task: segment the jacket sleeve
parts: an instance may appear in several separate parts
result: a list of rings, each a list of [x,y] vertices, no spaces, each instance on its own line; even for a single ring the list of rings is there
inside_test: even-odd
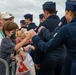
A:
[[[41,33],[43,37],[48,41],[53,37],[52,33],[46,28],[43,28],[40,33],[40,35]]]
[[[60,47],[65,41],[67,37],[67,31],[65,27],[63,27],[53,36],[54,37],[47,42],[47,43],[42,40],[41,41],[41,37],[40,39],[38,35],[37,37],[37,35],[32,38],[32,40],[34,44],[37,48],[40,48],[38,49],[44,52],[49,51],[55,50],[53,49]]]
[[[39,50],[39,48],[35,47],[35,51],[34,58],[34,63],[36,64],[40,64],[41,61],[44,53],[43,51]],[[41,39],[44,40],[45,40],[41,33],[39,33],[38,37],[39,35]]]
[[[41,51],[37,48],[35,51],[34,60],[35,65],[36,64],[40,64],[41,61],[44,53],[45,52]]]

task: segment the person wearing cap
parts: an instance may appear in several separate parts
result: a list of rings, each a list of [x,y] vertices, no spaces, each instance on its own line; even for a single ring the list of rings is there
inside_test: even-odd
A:
[[[27,24],[27,30],[34,29],[38,28],[37,27],[35,24],[34,22],[33,24],[33,15],[31,14],[25,14],[24,16],[26,24]]]
[[[63,66],[61,75],[76,75],[76,2],[72,1],[73,2],[66,2],[65,15],[66,19],[68,23],[68,24],[63,26],[53,37],[54,38],[50,39],[51,40],[47,42],[47,43],[42,40],[33,30],[30,30],[29,34],[27,36],[28,38],[32,38],[33,44],[34,42],[35,47],[39,48],[41,51],[46,52],[50,52],[51,50],[51,52],[55,50],[57,48],[64,44],[66,45],[67,55],[63,63]]]
[[[3,21],[3,23],[10,22],[8,21],[13,21],[12,18],[13,20],[13,16],[6,12],[5,12],[2,17]]]
[[[31,14],[25,14],[24,16],[26,24],[27,24],[27,28],[25,29],[29,30],[32,29],[36,30],[37,29],[37,25],[36,27],[35,23],[33,23],[33,15]],[[34,51],[32,50],[31,49],[30,54],[34,60]]]
[[[57,27],[54,29],[53,34],[55,34],[62,26],[67,24],[67,20],[66,20],[65,16],[63,16],[60,21]],[[45,31],[50,33],[48,29],[43,29],[42,31],[41,31],[43,35],[47,38],[47,34],[43,33],[44,31],[45,30]],[[73,1],[71,0],[66,0],[69,1]]]
[[[25,20],[20,20],[20,27],[24,27],[22,26],[27,27],[26,24]]]
[[[39,18],[40,23],[44,21],[45,20],[44,15],[45,14],[41,14],[40,13]]]
[[[38,27],[34,24],[36,23],[33,23],[33,15],[31,14],[25,14],[24,16],[26,24],[27,24],[27,29],[26,27],[27,30],[34,29],[36,32],[37,28]],[[36,52],[31,49],[31,51],[29,52],[31,56],[33,59],[34,62],[34,53]]]
[[[69,1],[76,1],[76,0],[66,0]]]
[[[35,61],[35,65],[36,64],[40,63],[40,67],[41,75],[52,75],[57,74],[55,75],[60,75],[61,69],[63,62],[64,57],[65,59],[65,50],[64,46],[61,47],[54,50],[56,51],[50,52],[49,53],[47,52],[44,53],[43,51],[39,51],[39,47],[37,51],[36,49]],[[46,18],[44,22],[43,22],[41,26],[44,26],[46,28],[52,33],[59,23],[60,21],[59,17],[56,15],[56,6],[55,2],[53,2],[49,1],[51,2],[45,2],[43,5],[43,9],[45,18]],[[39,32],[38,36],[46,42],[49,40],[47,39]],[[46,34],[44,33],[48,34],[45,30],[43,33]],[[46,36],[49,37],[49,36],[50,35]],[[48,66],[48,70],[47,68]]]
[[[47,40],[51,38],[50,37],[56,33],[62,26],[67,24],[67,20],[66,20],[65,16],[63,16],[60,21],[57,27],[56,27],[52,33],[46,28],[42,26],[40,28],[40,32]],[[44,32],[45,30],[45,34]]]
[[[41,27],[42,24],[41,23],[43,23],[45,19],[44,14],[43,13],[39,15],[39,19],[40,23],[39,25],[38,28]]]
[[[56,3],[51,1],[47,2],[46,2],[42,5],[45,19],[46,19],[41,26],[43,26],[50,30],[52,32],[57,26],[60,21],[59,17],[56,15],[57,11],[56,10]]]
[[[10,21],[14,22],[14,16],[12,14],[8,14],[11,16]]]
[[[66,20],[65,16],[63,16],[60,21],[57,27],[54,29],[53,34],[55,34],[62,26],[67,24],[67,20]],[[66,0],[69,1],[76,1],[74,0]],[[45,35],[45,33],[42,33],[46,36],[48,34]],[[46,30],[47,32],[47,29]],[[42,30],[42,32],[43,32],[43,31]]]
[[[12,19],[12,15],[11,15],[8,13],[7,12],[3,13],[1,11],[0,16],[0,27],[1,25],[0,29],[1,27],[0,32],[0,44],[1,42],[1,41],[5,36],[3,32],[2,33],[2,28],[4,24],[5,23],[9,21],[12,21],[11,17]]]

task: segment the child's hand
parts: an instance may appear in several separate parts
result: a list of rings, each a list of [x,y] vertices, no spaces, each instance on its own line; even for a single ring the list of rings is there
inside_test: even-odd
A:
[[[18,56],[17,54],[14,58],[16,59],[15,62],[18,63]]]
[[[36,69],[40,70],[40,64],[35,64]]]
[[[42,26],[38,29],[38,33],[40,33],[40,31],[44,28],[46,27]]]
[[[30,46],[28,44],[25,48],[24,46],[24,51],[27,52],[30,50]]]

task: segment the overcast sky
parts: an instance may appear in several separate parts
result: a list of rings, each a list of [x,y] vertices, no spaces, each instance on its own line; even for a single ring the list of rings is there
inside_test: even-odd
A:
[[[39,23],[39,14],[42,13],[43,13],[42,8],[43,3],[47,2],[45,1],[49,1],[51,0],[4,0],[0,0],[0,12],[8,12],[13,14],[15,18],[15,22],[19,25],[19,21],[22,19],[24,19],[23,15],[29,13],[33,14],[34,20],[34,21],[36,24],[37,26]],[[56,2],[57,10],[58,10],[58,14],[60,18],[65,14],[65,4],[66,0],[52,0],[51,1]]]

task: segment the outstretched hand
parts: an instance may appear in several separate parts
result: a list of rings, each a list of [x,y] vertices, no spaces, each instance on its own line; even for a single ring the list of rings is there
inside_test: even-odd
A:
[[[39,28],[38,29],[38,33],[40,33],[40,31],[44,28],[46,27],[42,26]]]
[[[25,33],[25,35],[28,40],[33,38],[33,36],[37,35],[35,31],[32,29],[30,30],[29,31]]]

